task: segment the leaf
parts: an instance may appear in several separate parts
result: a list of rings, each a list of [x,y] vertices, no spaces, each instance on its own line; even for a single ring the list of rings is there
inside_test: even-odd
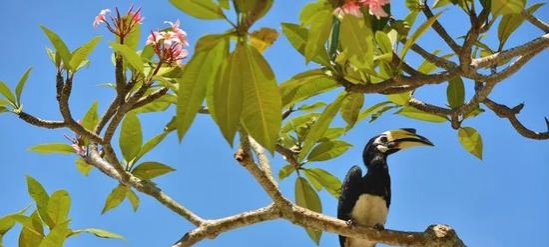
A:
[[[134,51],[138,49],[141,36],[141,25],[143,24],[137,23],[131,19],[133,19],[133,14],[129,14],[122,17],[123,21],[128,25],[132,22],[134,22],[130,33],[124,37],[124,41],[123,43]],[[120,39],[117,35],[116,38],[116,42],[121,44]]]
[[[470,127],[463,127],[458,130],[458,137],[460,142],[464,148],[466,150],[478,158],[482,160],[483,149],[483,145],[481,136],[480,135],[474,128]]]
[[[224,15],[222,10],[216,3],[211,0],[170,0],[170,3],[180,10],[193,17],[201,19],[223,19]]]
[[[243,107],[243,90],[242,90],[244,79],[241,75],[241,70],[236,58],[236,52],[242,52],[237,50],[226,58],[219,75],[212,85],[212,90],[208,90],[211,95],[206,97],[212,99],[208,102],[208,106],[213,119],[215,120],[223,135],[230,145],[232,145],[237,128],[238,128]]]
[[[62,223],[53,228],[40,244],[38,247],[62,247],[68,235],[71,231],[68,227],[70,221],[66,221]]]
[[[127,114],[122,122],[119,141],[119,145],[123,156],[126,161],[129,161],[136,157],[139,152],[141,148],[143,139],[142,132],[141,124],[136,114],[132,112]]]
[[[93,234],[98,237],[104,238],[115,239],[124,239],[124,237],[120,235],[101,229],[93,228],[88,228],[84,229],[79,229],[74,231],[74,233],[78,234],[79,233],[84,232]]]
[[[405,106],[400,110],[395,113],[404,116],[415,119],[422,120],[424,121],[437,123],[449,121],[443,116],[434,114],[422,111],[410,106]]]
[[[340,191],[342,183],[341,182],[337,177],[326,171],[322,169],[318,168],[306,168],[308,169],[304,169],[305,174],[308,175],[308,179],[310,177],[319,182],[322,187],[326,189],[326,191],[336,198],[340,197],[339,196]]]
[[[312,161],[323,161],[332,159],[337,157],[341,155],[349,149],[352,145],[344,141],[336,140],[328,141],[322,142],[315,146],[310,153],[307,158],[307,160]]]
[[[331,6],[323,2],[319,2],[315,3],[312,3],[304,7],[299,18],[302,20],[304,26],[309,26],[309,30],[304,53],[307,62],[311,61],[314,57],[326,54],[325,44],[330,34],[333,18]],[[306,14],[311,13],[313,14]]]
[[[139,198],[135,192],[131,189],[129,189],[126,194],[126,196],[129,200],[131,204],[134,211],[134,213],[138,209],[140,201]]]
[[[281,96],[273,72],[268,63],[263,57],[255,48],[248,46],[244,46],[241,53],[237,52],[235,57],[237,61],[241,66],[240,75],[244,80],[243,87],[243,106],[241,118],[242,124],[245,130],[260,144],[272,153],[274,152],[277,141],[278,133],[280,129],[282,120],[282,107]]]
[[[340,41],[344,50],[349,56],[349,61],[358,68],[362,70],[366,69],[370,71],[373,70],[374,47],[374,37],[370,23],[366,23],[367,18],[361,18],[351,15],[345,15],[341,23]]]
[[[444,12],[440,12],[430,18],[425,22],[419,26],[415,32],[407,39],[404,45],[399,58],[403,59],[406,55],[411,46],[416,43],[419,38],[424,34],[441,15]]]
[[[491,11],[492,15],[496,16],[501,15],[515,14],[519,14],[524,8],[525,6],[526,0],[491,0]]]
[[[85,159],[79,158],[75,160],[76,166],[78,171],[85,176],[88,176],[90,171],[92,170],[93,166],[85,162],[87,161],[83,160]]]
[[[300,115],[293,118],[287,121],[287,122],[281,129],[281,133],[286,134],[290,132],[291,131],[296,131],[301,127],[312,124],[313,122],[317,120],[320,115],[320,113],[310,113],[308,114]]]
[[[303,55],[305,55],[305,49],[308,38],[308,30],[305,28],[299,25],[291,23],[282,23],[282,30],[286,37],[290,43],[297,51]],[[325,53],[319,53],[310,60],[322,65],[328,65],[329,63],[328,55]]]
[[[41,28],[48,38],[54,47],[56,51],[55,52],[56,56],[58,54],[63,62],[64,66],[70,70],[70,66],[71,54],[68,48],[61,38],[54,32],[50,30],[44,26],[40,25]]]
[[[155,147],[162,141],[163,141],[169,132],[164,132],[162,133],[157,135],[148,140],[140,149],[138,153],[132,161],[132,162],[136,162],[138,160],[144,155],[150,151]]]
[[[412,91],[407,91],[409,92],[405,92],[396,94],[392,94],[388,95],[387,99],[393,103],[399,105],[408,105],[408,103],[412,95]]]
[[[326,103],[324,102],[316,102],[312,104],[304,104],[298,107],[297,110],[302,111],[313,111],[326,106]]]
[[[292,164],[288,164],[281,168],[278,174],[279,181],[284,179],[290,175],[295,171],[296,171],[294,166]]]
[[[38,211],[42,219],[51,229],[54,224],[48,213],[48,203],[50,198],[43,186],[35,179],[28,175],[26,176],[28,192],[33,199],[36,205]]]
[[[295,190],[296,204],[314,211],[320,213],[322,212],[322,206],[319,198],[317,193],[311,186],[307,180],[301,177],[297,177],[295,185]],[[322,231],[319,231],[306,229],[308,234],[314,242],[318,244],[322,233]]]
[[[102,214],[116,207],[121,203],[122,203],[126,196],[126,193],[129,188],[121,184],[120,184],[111,191],[109,195],[108,195],[101,213]]]
[[[114,51],[118,54],[122,56],[125,62],[137,72],[140,74],[144,74],[144,66],[142,61],[140,55],[133,50],[133,49],[126,45],[113,42],[109,42],[109,44]]]
[[[257,49],[260,53],[262,53],[276,41],[279,35],[279,34],[275,29],[269,28],[265,28],[265,27],[251,33],[250,37],[251,41],[251,45]]]
[[[217,74],[220,69],[223,62],[228,55],[229,41],[226,37],[219,35],[208,35],[201,38],[197,43],[195,48],[196,52],[192,58],[185,66],[182,77],[178,79],[179,85],[177,107],[177,132],[180,141],[191,125],[198,111],[201,107],[205,97],[207,85],[214,83]]]
[[[175,171],[175,169],[171,167],[161,163],[157,162],[143,162],[132,170],[132,174],[137,177],[141,179],[151,179],[165,174],[170,172]]]
[[[52,221],[54,228],[68,220],[68,214],[70,209],[71,201],[70,197],[68,192],[64,190],[60,190],[53,192],[48,202],[47,210],[48,214]]]
[[[339,110],[345,97],[348,94],[340,94],[336,100],[327,106],[322,114],[316,122],[312,126],[303,144],[302,149],[300,155],[300,159],[307,156],[307,155],[312,148],[315,143],[323,136],[330,125],[335,116]]]
[[[362,107],[364,103],[364,94],[360,93],[349,93],[346,97],[342,104],[341,111],[341,115],[344,120],[347,124],[347,129],[349,129],[353,127],[357,121],[358,120],[358,116]]]
[[[293,77],[289,80],[283,83],[279,86],[282,99],[283,108],[286,108],[294,104],[319,94],[326,92],[335,88],[339,85],[337,81],[333,78],[325,74],[324,71],[317,69],[298,74]]]
[[[465,92],[463,80],[462,81],[461,77],[457,76],[449,80],[449,81],[447,89],[447,98],[449,106],[453,109],[455,109],[463,105],[465,98]]]
[[[377,56],[374,60],[381,59],[389,63],[392,59],[393,53],[393,46],[391,40],[387,34],[388,33],[386,33],[382,31],[376,31],[375,34],[375,40],[381,52],[381,54]]]
[[[89,41],[85,44],[78,48],[72,53],[69,65],[70,70],[74,72],[79,68],[82,62],[84,62],[91,53],[95,47],[99,42],[101,40],[101,36],[96,36]]]
[[[93,102],[93,103],[88,110],[84,116],[82,120],[82,126],[90,131],[94,129],[95,125],[97,124],[99,120],[98,109],[98,102],[97,100]]]
[[[17,85],[15,90],[17,106],[21,106],[21,97],[22,91],[30,74],[30,73],[32,70],[32,68],[28,68],[24,73],[20,79]]]
[[[50,143],[46,144],[41,144],[30,147],[27,151],[37,152],[39,153],[48,154],[52,153],[65,154],[71,154],[76,153],[74,149],[69,145],[64,143]]]
[[[500,49],[504,47],[504,45],[513,32],[523,23],[525,19],[519,12],[515,14],[510,14],[503,16],[498,26],[498,38],[500,43],[499,46]],[[536,3],[525,10],[531,14],[545,4],[543,3]]]
[[[16,107],[17,106],[15,97],[9,88],[5,83],[6,82],[0,81],[0,92],[12,105],[12,106]]]

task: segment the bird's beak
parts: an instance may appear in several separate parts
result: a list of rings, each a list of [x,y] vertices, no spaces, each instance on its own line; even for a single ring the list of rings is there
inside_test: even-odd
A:
[[[422,136],[416,134],[416,129],[411,129],[405,128],[407,129],[399,129],[388,131],[386,135],[390,144],[391,148],[394,148],[402,150],[417,146],[434,146],[434,144],[426,138]]]

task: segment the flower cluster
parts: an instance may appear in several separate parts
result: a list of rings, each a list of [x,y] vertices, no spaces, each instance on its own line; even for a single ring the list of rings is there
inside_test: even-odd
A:
[[[71,146],[75,151],[78,155],[83,156],[83,157],[87,155],[88,152],[87,151],[86,142],[83,137],[75,133],[75,137],[70,137],[69,135],[65,134],[64,135],[65,138],[71,142]],[[81,120],[76,121],[81,125],[82,124]]]
[[[341,17],[346,14],[349,14],[358,17],[362,17],[361,7],[367,7],[369,10],[369,14],[376,16],[377,19],[380,19],[382,17],[386,17],[389,15],[383,10],[383,6],[390,3],[390,0],[347,0],[344,5],[335,9],[334,14],[339,17]]]
[[[186,32],[179,28],[180,23],[178,19],[175,23],[167,21],[164,23],[170,24],[172,29],[171,31],[153,31],[148,37],[146,43],[148,45],[152,45],[155,52],[159,58],[161,62],[164,62],[170,64],[172,63],[181,64],[181,60],[187,57],[188,51],[184,48],[189,45]]]
[[[135,10],[132,5],[128,10],[125,16],[121,16],[118,8],[115,8],[116,15],[114,16],[110,15],[111,9],[102,9],[94,21],[92,25],[96,28],[102,23],[104,23],[109,31],[113,33],[122,39],[130,33],[131,33],[136,25],[141,24],[144,18],[141,14],[141,7]],[[107,21],[107,14],[109,19]]]

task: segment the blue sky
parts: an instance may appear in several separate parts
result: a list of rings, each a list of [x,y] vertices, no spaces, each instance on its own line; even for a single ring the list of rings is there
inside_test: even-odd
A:
[[[474,126],[482,135],[484,143],[484,160],[480,161],[461,148],[455,131],[446,123],[439,124],[425,123],[390,114],[372,123],[363,122],[343,137],[355,146],[340,158],[313,165],[325,169],[342,178],[352,165],[361,163],[362,148],[369,138],[385,130],[402,127],[412,127],[435,143],[436,147],[411,149],[397,154],[389,158],[392,181],[393,199],[386,228],[420,232],[433,223],[447,223],[456,228],[464,241],[470,246],[543,246],[549,239],[546,233],[546,223],[549,219],[549,142],[526,139],[515,132],[507,121],[501,119],[488,111],[479,117],[465,122],[464,126]],[[86,178],[76,171],[73,156],[36,154],[25,151],[28,147],[41,143],[65,141],[63,134],[70,134],[69,130],[47,130],[27,125],[11,114],[1,114],[0,122],[0,215],[16,211],[32,203],[26,192],[25,175],[31,175],[39,180],[50,193],[58,189],[67,189],[72,197],[71,226],[75,228],[97,227],[107,229],[125,236],[127,241],[108,240],[82,235],[69,239],[65,246],[169,246],[192,228],[190,224],[147,196],[142,195],[140,209],[134,213],[128,202],[104,215],[100,214],[105,198],[118,183],[95,170]],[[38,27],[44,25],[58,33],[72,50],[96,35],[103,35],[103,40],[91,56],[91,66],[77,75],[71,104],[74,116],[82,116],[94,100],[99,100],[101,113],[113,97],[113,91],[97,84],[113,82],[113,68],[110,61],[111,52],[106,42],[114,38],[103,28],[94,29],[91,24],[100,9],[119,6],[124,12],[132,1],[30,1],[2,0],[0,4],[3,13],[0,17],[2,36],[0,40],[0,78],[13,88],[26,67],[33,66],[33,71],[23,94],[24,111],[53,121],[60,119],[54,93],[54,68],[46,56],[44,48],[51,45]],[[233,149],[228,146],[208,116],[199,116],[181,144],[173,134],[143,160],[159,161],[175,167],[177,171],[155,180],[165,192],[204,218],[217,218],[264,206],[270,201],[250,175],[232,160]],[[526,104],[519,117],[525,125],[536,130],[546,129],[543,117],[549,115],[547,95],[549,87],[545,77],[549,54],[545,51],[512,77],[498,85],[490,98],[511,105]],[[222,235],[215,240],[205,240],[196,246],[313,246],[304,230],[285,221],[279,220],[236,230]],[[221,21],[200,21],[184,15],[165,1],[134,1],[135,5],[142,6],[145,18],[142,31],[165,28],[164,20],[180,19],[192,45],[202,35],[227,30],[227,24]],[[280,82],[307,68],[303,59],[282,36],[265,54]],[[299,10],[307,1],[277,1],[269,14],[254,27],[269,26],[281,31],[280,22],[298,22]],[[147,139],[160,131],[175,110],[169,109],[170,114],[148,114],[141,117]],[[455,38],[463,35],[468,20],[454,10],[443,13],[442,21]],[[445,84],[420,88],[416,96],[440,104],[445,102]],[[528,23],[509,40],[508,48],[543,34]],[[447,49],[431,31],[419,43],[428,50]],[[320,193],[325,214],[335,216],[337,201],[324,191]],[[293,175],[281,183],[281,189],[289,198],[293,198],[294,179]],[[337,246],[337,235],[325,233],[320,246]],[[4,239],[6,246],[16,246],[18,232],[12,231]],[[401,19],[405,14],[402,4],[397,2],[393,8],[394,15]],[[383,100],[382,96],[366,95],[366,104],[371,105]],[[274,158],[273,165],[275,174],[285,164],[280,158]],[[549,21],[548,6],[537,11],[542,19]],[[409,63],[420,64],[420,60],[410,54]],[[493,34],[486,42],[496,44]],[[465,84],[471,89],[471,81]]]

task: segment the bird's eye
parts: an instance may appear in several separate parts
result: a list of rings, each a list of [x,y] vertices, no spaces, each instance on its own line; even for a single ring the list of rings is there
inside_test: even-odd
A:
[[[380,141],[384,143],[388,142],[388,140],[386,136],[382,136],[381,138],[380,136]]]

